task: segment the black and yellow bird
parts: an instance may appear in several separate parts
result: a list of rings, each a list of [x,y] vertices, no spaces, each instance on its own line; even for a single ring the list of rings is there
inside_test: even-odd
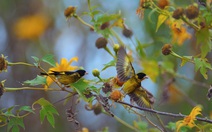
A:
[[[86,71],[84,70],[77,70],[75,71],[52,71],[49,73],[41,73],[41,75],[50,75],[55,76],[58,81],[62,84],[65,85],[69,85],[69,84],[77,82],[78,80],[86,74]]]
[[[124,82],[123,87],[122,89],[125,95],[129,95],[132,101],[133,100],[139,106],[143,107],[144,106],[150,108],[152,108],[152,106],[154,102],[154,98],[152,94],[144,88],[141,85],[141,81],[147,78],[146,74],[141,72],[136,74],[131,62],[128,56],[124,47],[122,46],[121,46],[118,51],[117,54],[117,61],[116,65],[117,75],[120,81],[123,82]]]

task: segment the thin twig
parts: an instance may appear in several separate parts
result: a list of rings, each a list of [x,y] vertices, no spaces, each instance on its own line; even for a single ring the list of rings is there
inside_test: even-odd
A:
[[[155,110],[143,107],[135,106],[125,102],[119,101],[116,102],[118,103],[130,106],[131,107],[144,111],[146,111],[152,113],[159,114],[160,115],[164,115],[168,116],[175,117],[183,118],[187,116],[188,115],[178,114],[171,113],[160,111]],[[203,118],[197,117],[195,118],[199,121],[207,122],[208,123],[212,123],[212,120],[205,118],[207,117]]]
[[[143,117],[147,120],[148,123],[149,121],[149,125],[150,124],[158,129],[158,130],[163,131],[163,129],[159,127],[159,126],[155,124],[148,118],[147,117],[146,115],[143,115],[132,109],[129,109],[132,111],[136,114]]]

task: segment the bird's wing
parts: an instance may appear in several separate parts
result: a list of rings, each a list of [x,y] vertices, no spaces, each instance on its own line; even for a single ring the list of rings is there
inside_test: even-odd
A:
[[[148,91],[142,87],[138,87],[140,88],[136,88],[134,92],[132,92],[129,94],[128,95],[130,96],[131,100],[133,100],[137,105],[141,107],[145,107],[152,108],[152,106],[154,103],[154,98],[152,94]]]
[[[125,48],[122,46],[121,46],[118,51],[117,55],[117,59],[116,68],[118,77],[120,81],[124,82],[128,80],[130,78],[135,75],[135,72],[133,67],[128,56],[127,55]]]

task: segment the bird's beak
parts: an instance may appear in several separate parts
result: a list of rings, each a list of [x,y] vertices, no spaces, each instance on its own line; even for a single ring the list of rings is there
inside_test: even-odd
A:
[[[146,76],[145,75],[144,79],[148,79],[150,77]]]
[[[89,74],[87,73],[86,71],[85,75]]]

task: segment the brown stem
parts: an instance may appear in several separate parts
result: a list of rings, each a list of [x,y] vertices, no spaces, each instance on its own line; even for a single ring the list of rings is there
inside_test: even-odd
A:
[[[171,113],[160,111],[155,110],[143,107],[135,106],[125,102],[119,101],[116,102],[118,103],[130,106],[131,107],[144,111],[150,112],[151,113],[155,113],[156,114],[169,116],[174,117],[178,117],[183,118],[187,116],[188,115],[178,114]],[[203,118],[197,117],[195,118],[199,121],[207,122],[208,123],[212,123],[212,120],[205,118],[207,117]]]

